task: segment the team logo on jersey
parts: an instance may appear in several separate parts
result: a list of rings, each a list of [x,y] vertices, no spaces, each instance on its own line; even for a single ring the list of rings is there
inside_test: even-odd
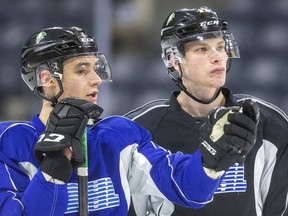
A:
[[[89,182],[88,183],[88,206],[89,212],[101,210],[103,209],[115,207],[120,205],[120,202],[119,195],[115,193],[114,187],[111,178],[103,178],[101,179],[96,180]],[[78,183],[68,183],[68,205],[66,213],[78,212]]]
[[[240,192],[246,192],[247,187],[247,183],[245,179],[244,178],[244,166],[245,165],[236,163],[231,167],[230,167],[228,171],[226,173],[222,182],[218,188],[217,189],[215,193],[221,193]]]

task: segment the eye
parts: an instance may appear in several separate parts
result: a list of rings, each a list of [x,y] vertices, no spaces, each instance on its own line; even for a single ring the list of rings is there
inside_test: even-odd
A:
[[[82,75],[87,73],[87,69],[81,68],[83,69],[79,69],[75,72],[77,73],[75,74]]]
[[[226,49],[225,48],[224,45],[219,45],[217,48],[218,51],[222,51]]]
[[[203,47],[205,46],[201,47],[196,47],[195,50],[197,52],[206,52],[208,50],[207,47]]]

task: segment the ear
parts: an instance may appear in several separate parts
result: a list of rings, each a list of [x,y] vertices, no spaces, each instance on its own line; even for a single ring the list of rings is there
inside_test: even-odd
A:
[[[172,53],[169,55],[169,59],[173,68],[177,71],[179,71],[179,64],[180,60],[178,56],[177,56]]]
[[[52,75],[49,70],[43,70],[39,73],[38,77],[39,75],[39,80],[41,85],[43,86],[47,86],[48,87],[55,84],[55,79]]]
[[[42,93],[42,94],[49,98],[51,98],[58,94],[60,90],[59,90],[60,88],[58,83],[55,77],[51,74],[49,70],[43,69],[39,74],[38,72],[38,76],[37,80],[40,87],[41,85]]]

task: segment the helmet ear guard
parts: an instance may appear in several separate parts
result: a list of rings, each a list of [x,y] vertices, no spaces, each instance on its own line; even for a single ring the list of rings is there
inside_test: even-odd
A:
[[[46,86],[52,81],[53,77],[49,69],[46,65],[47,64],[43,64],[44,66],[41,65],[36,68],[36,70],[37,84],[39,87]]]
[[[37,84],[36,84],[34,89],[32,91],[37,95],[42,98],[51,102],[54,104],[57,103],[58,99],[61,95],[63,92],[63,87],[61,82],[62,78],[62,74],[52,73],[50,68],[46,63],[38,66],[35,71],[35,75]],[[59,91],[56,96],[50,97],[46,95],[44,89],[43,91],[43,87],[47,86],[52,83],[57,83],[59,87]]]
[[[183,55],[180,53],[177,47],[170,47],[165,50],[162,50],[161,56],[167,69],[168,69],[168,72],[174,72],[176,71],[173,65],[177,65],[182,62]]]

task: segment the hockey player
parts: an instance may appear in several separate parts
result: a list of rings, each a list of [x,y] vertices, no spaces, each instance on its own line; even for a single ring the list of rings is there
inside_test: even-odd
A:
[[[273,216],[287,215],[288,167],[286,163],[288,156],[288,129],[287,116],[277,107],[260,99],[247,95],[234,95],[228,88],[224,87],[227,74],[230,68],[232,58],[240,58],[237,44],[232,34],[229,30],[228,23],[217,15],[214,11],[206,7],[190,9],[180,9],[173,12],[165,19],[161,31],[161,43],[163,60],[172,79],[181,90],[172,93],[169,100],[158,100],[150,102],[126,115],[149,130],[153,137],[153,141],[173,152],[196,153],[198,146],[188,140],[199,140],[199,129],[210,111],[216,107],[241,105],[245,99],[253,99],[260,105],[260,122],[258,130],[256,145],[248,156],[232,166],[226,174],[221,184],[215,193],[214,201],[200,209],[190,209],[175,205],[175,210],[172,215],[222,216],[226,215]],[[154,211],[150,209],[151,215],[168,215],[162,213],[164,204],[156,197],[145,197],[150,201],[144,202],[143,198],[135,197],[134,208],[146,211],[144,206],[138,206],[144,203],[154,207]]]
[[[153,143],[149,132],[139,125],[129,119],[117,116],[97,120],[102,110],[96,104],[99,86],[103,80],[109,81],[111,77],[110,68],[104,54],[99,52],[95,40],[80,28],[74,27],[68,28],[54,27],[41,30],[30,36],[22,50],[21,60],[22,68],[22,77],[31,90],[43,99],[43,105],[41,111],[29,122],[1,122],[0,127],[0,215],[11,216],[29,215],[46,216],[78,215],[78,184],[75,169],[85,161],[80,145],[80,140],[85,129],[87,130],[89,176],[88,181],[89,215],[127,215],[131,194],[139,194],[152,195],[175,202],[186,207],[199,208],[212,201],[214,191],[221,183],[223,174],[234,162],[247,155],[254,145],[258,120],[258,112],[257,105],[250,100],[241,107],[219,108],[214,110],[202,128],[201,142],[194,138],[189,141],[192,145],[200,146],[193,155],[173,154]],[[95,119],[92,125],[86,127],[89,118]]]

